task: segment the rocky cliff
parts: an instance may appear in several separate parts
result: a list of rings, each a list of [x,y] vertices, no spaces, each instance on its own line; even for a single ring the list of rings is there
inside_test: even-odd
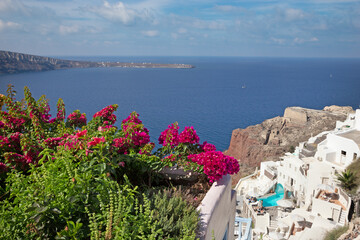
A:
[[[143,63],[134,63],[112,62],[100,62],[80,61],[64,60],[47,57],[38,56],[20,53],[5,51],[0,51],[0,74],[18,73],[22,72],[33,71],[44,71],[60,69],[77,68],[109,67],[120,67],[143,68],[193,68],[193,65],[181,64],[165,64]]]
[[[266,120],[262,123],[254,126],[250,126],[245,129],[237,129],[233,130],[229,148],[224,153],[239,160],[241,171],[240,175],[244,175],[255,169],[253,168],[260,166],[260,162],[272,160],[276,161],[286,152],[290,151],[301,142],[307,141],[311,137],[325,131],[331,130],[335,128],[337,120],[344,121],[348,113],[354,110],[350,107],[329,106],[331,107],[326,107],[322,110],[316,110],[297,107],[289,107],[285,109],[284,116],[280,116]]]

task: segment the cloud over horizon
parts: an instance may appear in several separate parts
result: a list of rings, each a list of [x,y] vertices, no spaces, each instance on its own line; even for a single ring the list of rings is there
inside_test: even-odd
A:
[[[104,55],[109,54],[146,55],[189,55],[266,56],[353,57],[360,57],[360,2],[353,0],[306,0],[302,1],[258,0],[200,0],[195,2],[168,0],[79,0],[74,1],[42,0],[0,0],[0,32],[1,30],[0,43],[3,49],[21,51],[31,49],[37,54],[65,54],[69,51],[73,54]],[[25,43],[23,39],[30,40]]]

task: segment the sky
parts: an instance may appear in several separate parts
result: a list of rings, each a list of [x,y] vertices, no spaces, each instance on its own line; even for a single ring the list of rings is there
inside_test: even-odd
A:
[[[278,57],[360,57],[360,0],[224,0],[112,0],[0,0],[0,50],[4,50],[50,56],[255,56]]]

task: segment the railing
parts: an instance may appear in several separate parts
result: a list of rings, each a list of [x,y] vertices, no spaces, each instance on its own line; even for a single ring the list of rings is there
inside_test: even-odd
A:
[[[235,217],[235,225],[238,225],[238,231],[235,229],[234,233],[238,233],[238,240],[251,240],[252,238],[252,229],[251,227],[252,223],[252,219],[250,218],[245,218]],[[245,223],[246,225],[245,231],[243,235],[243,231],[242,224]]]
[[[241,182],[246,180],[258,174],[258,170],[254,170],[256,171],[252,174],[240,179],[234,189],[235,190],[238,192],[236,193],[240,193],[238,191],[238,189],[240,186]]]

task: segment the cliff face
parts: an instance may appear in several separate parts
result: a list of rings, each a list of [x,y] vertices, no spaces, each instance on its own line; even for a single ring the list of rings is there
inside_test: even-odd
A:
[[[94,62],[83,62],[77,61],[63,60],[52,58],[25,54],[6,51],[0,51],[0,73],[15,73],[31,71],[45,71],[59,69],[63,69],[72,68],[99,67],[101,64]]]
[[[7,74],[12,73],[17,73],[31,71],[44,71],[60,69],[77,68],[109,67],[121,67],[144,68],[193,68],[193,65],[181,64],[164,64],[142,63],[133,63],[111,62],[98,62],[80,61],[64,60],[46,57],[32,55],[20,53],[5,51],[0,51],[0,74],[3,73]]]
[[[316,110],[297,107],[292,107],[286,108],[283,117],[277,117],[266,120],[262,123],[254,126],[250,126],[245,129],[237,129],[233,130],[229,149],[225,151],[225,154],[232,156],[238,159],[243,173],[251,171],[256,167],[260,166],[260,162],[272,160],[276,161],[293,147],[297,146],[301,142],[307,141],[311,137],[325,131],[331,130],[335,128],[337,120],[344,121],[348,113],[354,110],[350,107],[344,107],[333,106],[329,107],[325,107],[324,110]]]

